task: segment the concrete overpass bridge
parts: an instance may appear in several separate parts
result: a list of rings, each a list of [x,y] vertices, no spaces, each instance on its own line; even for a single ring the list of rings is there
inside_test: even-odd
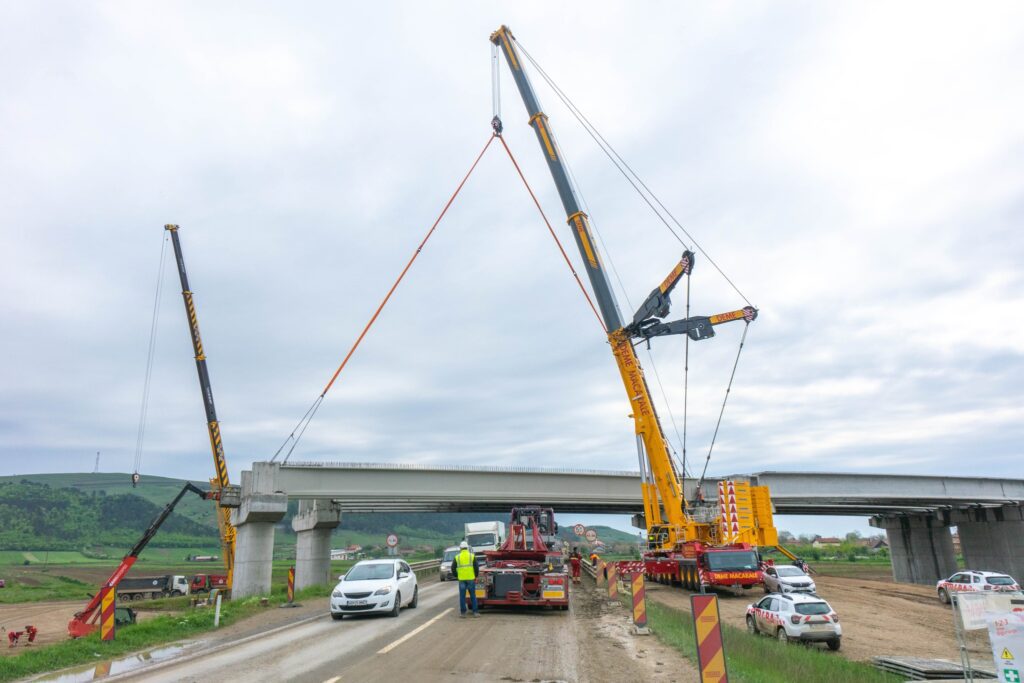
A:
[[[292,523],[297,535],[296,583],[299,588],[325,581],[329,569],[330,533],[340,522],[341,512],[391,512],[462,511],[506,513],[516,504],[545,504],[561,512],[616,514],[642,513],[638,473],[625,471],[565,470],[507,467],[428,466],[316,462],[262,463],[242,473],[242,506],[233,513],[238,532],[234,594],[242,596],[269,592],[274,525],[286,515],[288,499],[299,499],[299,511]],[[1024,479],[846,473],[770,472],[724,476],[770,487],[776,514],[872,516],[871,524],[888,532],[895,580],[928,584],[957,570],[950,528],[957,525],[967,565],[1024,575]],[[706,500],[717,497],[717,477],[702,483]],[[689,500],[696,494],[697,481],[683,482]]]

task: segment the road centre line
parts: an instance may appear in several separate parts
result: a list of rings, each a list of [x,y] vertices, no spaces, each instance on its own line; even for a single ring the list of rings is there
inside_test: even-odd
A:
[[[379,650],[375,654],[386,654],[404,642],[416,635],[454,610],[454,607],[450,607],[404,636]]]

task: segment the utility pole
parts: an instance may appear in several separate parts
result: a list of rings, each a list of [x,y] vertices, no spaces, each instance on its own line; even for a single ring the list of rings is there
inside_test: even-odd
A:
[[[95,461],[93,473],[94,474],[98,473],[99,467],[100,455],[100,451],[97,451]]]

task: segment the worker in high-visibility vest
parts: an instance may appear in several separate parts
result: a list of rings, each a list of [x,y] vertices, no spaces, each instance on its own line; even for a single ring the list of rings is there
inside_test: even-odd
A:
[[[476,593],[475,580],[479,573],[479,562],[476,555],[469,550],[468,544],[465,540],[460,543],[460,550],[452,560],[452,571],[458,581],[460,617],[466,617],[467,609],[466,592],[468,591],[471,597],[470,601],[473,617],[479,617]]]

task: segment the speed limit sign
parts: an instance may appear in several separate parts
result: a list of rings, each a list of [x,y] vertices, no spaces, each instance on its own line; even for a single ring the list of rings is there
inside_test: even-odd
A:
[[[386,543],[389,548],[393,548],[398,546],[399,540],[398,536],[393,533],[387,536]]]
[[[596,530],[592,529],[586,529],[585,536],[586,540],[592,543],[597,540],[597,534]]]
[[[586,530],[584,525],[577,523],[573,528],[575,535],[579,536],[583,536]]]

